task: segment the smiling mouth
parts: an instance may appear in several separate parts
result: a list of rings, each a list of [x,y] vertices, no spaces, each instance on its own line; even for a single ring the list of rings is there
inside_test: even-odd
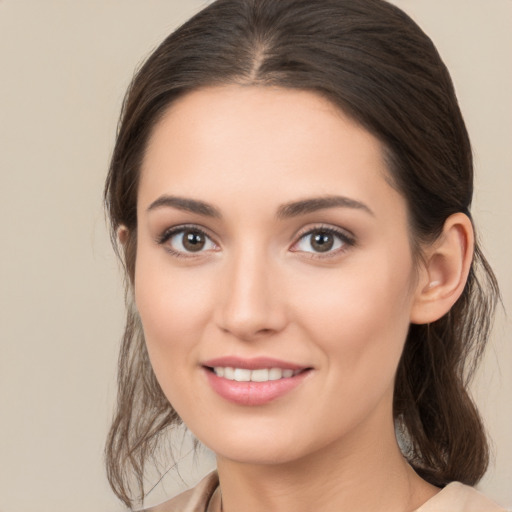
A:
[[[300,369],[296,370],[276,368],[269,368],[249,369],[232,367],[214,366],[216,367],[207,368],[217,376],[229,380],[239,382],[263,382],[274,381],[293,377],[307,370],[305,369]]]
[[[302,383],[312,371],[313,367],[306,367],[270,358],[241,359],[236,357],[225,357],[205,362],[202,366],[210,386],[220,397],[234,404],[246,406],[262,406],[288,394]]]

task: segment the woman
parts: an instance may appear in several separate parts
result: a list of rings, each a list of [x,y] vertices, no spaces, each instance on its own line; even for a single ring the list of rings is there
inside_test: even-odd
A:
[[[217,455],[217,470],[193,489],[154,510],[238,511],[363,510],[502,510],[469,487],[479,481],[488,464],[488,449],[481,421],[465,387],[485,344],[498,291],[495,279],[476,242],[470,212],[473,181],[470,143],[447,71],[430,40],[402,11],[381,0],[218,0],[170,35],[139,70],[127,94],[105,192],[114,238],[119,238],[127,275],[128,315],[120,361],[118,409],[107,444],[107,465],[112,488],[127,505],[134,503],[128,480],[135,474],[142,495],[145,464],[169,428],[182,422]]]

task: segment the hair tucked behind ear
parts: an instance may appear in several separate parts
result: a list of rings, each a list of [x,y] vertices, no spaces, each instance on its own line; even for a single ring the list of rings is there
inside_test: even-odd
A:
[[[239,84],[303,89],[321,94],[377,137],[383,146],[393,184],[407,200],[412,240],[418,248],[421,242],[436,239],[449,215],[460,211],[469,215],[473,188],[473,165],[469,140],[448,72],[431,41],[406,14],[383,0],[217,0],[164,40],[138,72],[127,92],[105,189],[105,198],[114,237],[120,225],[128,229],[124,252],[130,297],[135,269],[137,217],[136,210],[139,171],[150,132],[171,103],[191,90],[212,85]],[[498,290],[495,279],[477,244],[473,265],[464,292],[449,314],[430,325],[411,325],[396,377],[394,415],[404,440],[405,454],[418,472],[429,482],[442,486],[455,479],[471,485],[479,480],[487,467],[488,451],[482,423],[466,387],[486,343]],[[108,475],[114,491],[128,506],[132,501],[130,478],[134,474],[137,489],[142,497],[144,466],[166,428],[180,420],[162,393],[151,370],[137,314],[130,304],[119,364],[119,393],[117,410],[106,447]]]
[[[477,249],[469,277],[463,294],[447,315],[432,324],[424,325],[411,325],[396,377],[394,401],[394,413],[402,437],[405,441],[404,454],[415,469],[424,479],[435,485],[442,487],[451,481],[457,480],[473,486],[478,482],[487,468],[489,455],[484,426],[477,410],[468,392],[468,385],[482,355],[489,332],[498,294],[497,283],[485,259]]]

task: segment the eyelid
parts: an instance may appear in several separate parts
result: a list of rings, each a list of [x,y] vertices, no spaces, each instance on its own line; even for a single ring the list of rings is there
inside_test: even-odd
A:
[[[331,225],[325,224],[318,224],[320,225],[310,226],[301,230],[295,237],[295,241],[290,249],[293,252],[302,253],[310,258],[327,258],[337,256],[355,245],[356,245],[356,238],[351,232],[345,229]],[[301,240],[305,237],[318,232],[322,232],[331,234],[339,238],[342,242],[342,246],[335,250],[322,253],[322,252],[294,250],[293,248],[298,245]]]
[[[164,230],[161,234],[156,237],[155,242],[160,245],[164,245],[174,236],[187,230],[196,231],[208,239],[218,248],[220,246],[209,233],[206,229],[199,225],[195,224],[182,224],[170,227]],[[200,256],[211,251],[196,251],[198,253],[179,251],[167,246],[166,250],[176,257],[192,258]]]
[[[343,228],[327,224],[317,224],[319,225],[309,226],[299,231],[295,237],[295,241],[290,248],[291,252],[301,253],[311,258],[327,258],[336,256],[346,251],[356,244],[356,238],[351,232]],[[323,252],[293,250],[303,238],[318,232],[329,233],[337,237],[342,243],[341,247],[332,251]],[[196,231],[206,237],[218,249],[219,245],[209,233],[207,229],[197,224],[180,224],[166,229],[158,236],[156,237],[155,242],[160,245],[165,245],[167,241],[177,234],[189,230]],[[176,257],[192,258],[200,256],[212,251],[211,250],[192,252],[179,251],[167,246],[166,250]]]

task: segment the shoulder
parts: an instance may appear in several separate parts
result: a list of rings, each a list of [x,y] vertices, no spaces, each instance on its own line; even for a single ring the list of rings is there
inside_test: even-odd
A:
[[[219,481],[217,473],[214,471],[201,480],[196,486],[163,503],[145,510],[144,512],[205,512],[211,498],[218,486]]]
[[[458,482],[452,482],[443,489],[436,495],[414,512],[506,512],[506,510],[491,500],[475,489],[471,487]]]

